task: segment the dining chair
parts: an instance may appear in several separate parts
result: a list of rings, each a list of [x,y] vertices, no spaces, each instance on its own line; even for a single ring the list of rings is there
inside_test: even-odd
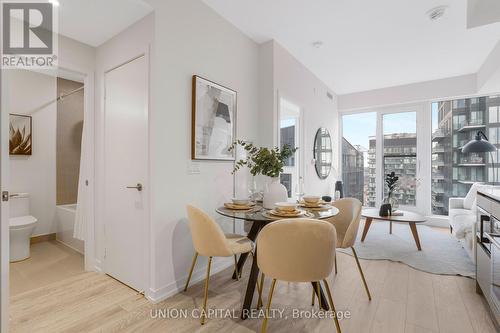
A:
[[[278,280],[288,282],[313,282],[320,290],[320,281],[324,282],[334,317],[337,333],[341,331],[330,288],[327,279],[333,269],[335,259],[336,231],[333,225],[325,221],[310,219],[283,219],[269,224],[262,229],[257,239],[258,258],[257,263],[260,270],[266,277],[273,278],[267,302],[261,333],[266,333],[268,319],[274,291]]]
[[[351,248],[354,257],[364,285],[369,300],[371,300],[371,296],[365,277],[356,252],[354,246],[358,231],[361,216],[362,204],[357,198],[343,198],[332,203],[332,206],[336,207],[339,211],[337,215],[326,220],[335,226],[337,233],[337,243],[336,247],[345,249],[347,248]],[[335,270],[337,273],[337,265],[335,265]],[[313,295],[314,297],[314,290]]]
[[[238,281],[241,276],[241,272],[238,272],[237,261],[237,255],[252,252],[253,248],[253,242],[245,236],[234,234],[224,234],[219,225],[209,216],[201,210],[191,205],[187,205],[187,212],[192,239],[195,250],[194,256],[184,290],[186,292],[198,257],[200,255],[208,257],[208,262],[205,283],[203,309],[201,313],[201,324],[205,324],[209,282],[211,265],[213,257],[234,257],[235,274]]]

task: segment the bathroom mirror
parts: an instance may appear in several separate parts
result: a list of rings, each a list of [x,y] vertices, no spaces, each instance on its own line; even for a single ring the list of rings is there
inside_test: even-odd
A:
[[[331,171],[332,167],[332,156],[333,154],[331,137],[329,131],[325,128],[322,127],[317,130],[314,142],[314,151],[315,167],[317,174],[320,179],[326,179],[329,175]]]

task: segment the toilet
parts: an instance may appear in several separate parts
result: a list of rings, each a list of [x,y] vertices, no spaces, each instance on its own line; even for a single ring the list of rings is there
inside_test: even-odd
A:
[[[13,193],[10,197],[10,210],[9,226],[10,232],[10,262],[20,261],[30,257],[30,238],[36,226],[37,219],[29,214],[29,193]]]

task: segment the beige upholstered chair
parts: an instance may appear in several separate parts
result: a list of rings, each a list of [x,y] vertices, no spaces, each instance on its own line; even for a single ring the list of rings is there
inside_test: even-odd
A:
[[[371,300],[371,295],[367,284],[356,252],[354,248],[354,244],[357,236],[361,216],[362,204],[358,199],[352,198],[345,198],[333,202],[332,205],[339,209],[339,214],[327,220],[335,226],[337,233],[337,248],[351,248],[364,285],[369,300]],[[335,266],[335,270],[337,273],[337,266]]]
[[[329,222],[311,219],[284,219],[269,224],[262,229],[257,240],[258,256],[257,263],[262,273],[266,276],[272,278],[272,282],[261,332],[265,333],[273,294],[277,280],[289,282],[315,282],[319,289],[320,280],[324,281],[332,311],[335,313],[334,319],[337,330],[340,333],[340,328],[327,278],[332,271],[335,259],[335,248],[337,236],[335,229]]]
[[[234,256],[235,270],[237,280],[242,274],[238,272],[237,263],[237,255],[253,251],[253,242],[245,236],[232,234],[224,234],[221,228],[212,218],[202,211],[194,206],[188,205],[187,211],[189,222],[189,227],[191,232],[193,244],[195,249],[195,253],[187,281],[184,290],[187,290],[196,262],[198,255],[200,255],[208,257],[208,262],[205,285],[203,309],[201,315],[201,325],[205,323],[209,280],[211,265],[213,257],[227,257]]]

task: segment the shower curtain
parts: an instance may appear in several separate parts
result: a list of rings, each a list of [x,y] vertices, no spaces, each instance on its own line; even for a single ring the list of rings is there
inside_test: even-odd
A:
[[[88,223],[88,216],[85,214],[88,209],[88,179],[87,175],[88,169],[88,163],[87,159],[88,153],[88,128],[86,119],[86,115],[84,115],[83,127],[82,132],[81,151],[78,188],[77,207],[75,217],[74,230],[73,237],[80,240],[85,241],[86,231]]]

